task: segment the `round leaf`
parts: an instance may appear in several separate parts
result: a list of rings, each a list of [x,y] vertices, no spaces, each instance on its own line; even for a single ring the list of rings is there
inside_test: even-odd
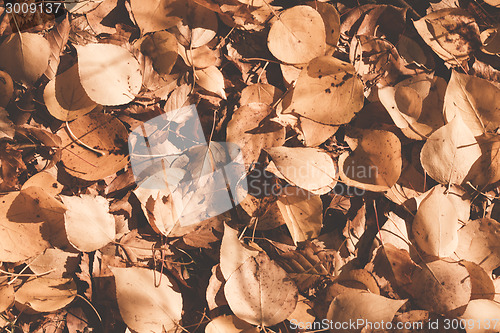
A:
[[[86,46],[77,46],[78,60],[78,67],[81,83],[88,96],[96,103],[104,105],[119,105],[126,104],[132,101],[139,92],[142,84],[142,76],[139,63],[129,51],[119,46],[111,44],[87,44]]]
[[[60,196],[67,209],[64,215],[66,232],[68,239],[73,246],[79,250],[85,252],[90,252],[101,248],[115,239],[115,219],[109,212],[109,205],[106,199],[100,196],[84,195],[82,197],[72,196]]]
[[[255,257],[250,257],[230,276],[225,285],[224,290],[228,303],[231,309],[237,317],[251,324],[269,327],[282,321],[292,314],[296,307],[298,296],[298,291],[295,285],[284,270],[270,259],[266,254],[262,252]]]
[[[265,150],[270,156],[276,167],[279,172],[278,176],[283,178],[292,184],[302,188],[312,193],[321,195],[326,193],[333,189],[337,182],[337,167],[331,157],[325,152],[320,149],[312,148],[273,147]]]
[[[227,141],[236,143],[241,149],[246,164],[249,165],[257,161],[261,153],[262,149],[280,146],[285,142],[285,129],[282,125],[272,121],[267,120],[266,117],[271,113],[271,109],[267,104],[261,103],[252,103],[243,106],[236,110],[232,118],[227,127]]]
[[[65,171],[71,175],[86,180],[99,180],[115,173],[127,165],[127,142],[128,132],[123,124],[116,118],[111,115],[98,112],[92,112],[70,123],[67,127],[63,127],[58,133],[62,140],[61,160],[65,168]]]
[[[78,71],[78,65],[76,64],[66,71],[58,75],[46,85],[44,92],[44,98],[45,104],[50,114],[56,118],[63,121],[71,121],[92,111],[96,106],[98,105],[89,98],[81,84]]]
[[[460,226],[458,215],[453,203],[448,197],[448,195],[434,188],[421,203],[413,220],[412,231],[417,244],[425,252],[431,255],[439,257],[447,257],[452,255],[458,244],[458,230]]]
[[[421,150],[420,159],[424,170],[435,180],[443,184],[461,184],[466,178],[472,166],[481,155],[481,151],[473,134],[458,114],[452,121],[435,131],[428,139]]]
[[[402,162],[401,151],[401,144],[397,136],[391,132],[379,130],[368,130],[352,129],[348,134],[347,142],[353,151],[352,153],[345,152],[339,158],[339,170],[342,180],[348,185],[372,191],[383,191],[387,190],[395,184],[401,175]]]
[[[77,293],[77,287],[73,279],[67,279],[61,278],[55,279],[44,277],[30,279],[20,287],[16,292],[15,296],[16,306],[22,310],[27,306],[33,310],[39,312],[52,312],[63,308],[73,301]]]
[[[39,34],[27,33],[13,33],[0,45],[0,69],[7,71],[14,80],[29,84],[34,83],[44,73],[47,68],[50,54],[50,46],[48,41]]]
[[[362,318],[368,322],[376,323],[385,322],[391,322],[398,309],[407,301],[405,300],[396,300],[387,298],[379,295],[366,292],[351,291],[343,293],[336,297],[335,298],[330,305],[327,316],[327,319],[331,320],[334,322],[346,322],[355,321]]]
[[[441,314],[445,314],[467,305],[470,299],[472,287],[467,269],[463,266],[455,262],[450,262],[442,260],[437,260],[427,264],[420,270],[413,274],[412,290],[411,292],[415,298],[416,302],[425,309]]]
[[[356,77],[354,69],[351,64],[347,63],[335,58],[326,56],[316,58],[309,63],[307,67],[302,70],[297,80],[290,103],[283,112],[286,113],[295,113],[309,119],[323,124],[334,125],[339,125],[348,123],[363,106],[364,101],[363,88],[362,82]]]
[[[139,332],[156,332],[169,331],[177,328],[181,317],[183,304],[182,295],[178,292],[168,276],[166,276],[147,268],[130,267],[128,268],[110,268],[115,278],[117,302],[119,307],[120,313],[124,321],[131,330]],[[160,285],[155,287],[155,281],[161,281]]]
[[[325,27],[321,15],[315,10],[308,6],[296,6],[284,11],[276,21],[272,25],[268,37],[268,47],[272,54],[281,61],[292,64],[305,63],[316,57],[323,55],[326,47],[326,38]]]

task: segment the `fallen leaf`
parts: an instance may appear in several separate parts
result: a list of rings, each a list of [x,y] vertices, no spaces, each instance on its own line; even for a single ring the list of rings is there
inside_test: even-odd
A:
[[[359,78],[356,77],[354,69],[352,65],[335,58],[326,56],[313,59],[300,73],[293,91],[290,103],[282,113],[300,114],[299,115],[322,124],[331,125],[339,125],[348,123],[363,106],[363,85]]]
[[[284,194],[279,197],[277,203],[280,210],[287,225],[289,231],[295,244],[317,237],[322,227],[322,222],[323,218],[322,211],[323,206],[320,197],[298,188],[288,187],[284,187]]]
[[[220,71],[216,66],[211,66],[206,68],[195,70],[195,76],[197,77],[196,82],[200,87],[214,94],[219,96],[224,99],[226,99],[225,87],[223,74]]]
[[[23,310],[27,307],[37,312],[52,312],[63,308],[73,301],[77,293],[77,287],[73,279],[38,277],[30,279],[26,282],[16,291],[15,296],[16,306],[19,310]]]
[[[324,194],[333,189],[337,182],[338,169],[331,157],[327,153],[320,149],[314,148],[306,148],[274,147],[265,149],[271,158],[279,172],[278,177],[283,178],[291,184],[302,188],[314,194]]]
[[[67,209],[64,215],[66,232],[69,241],[74,247],[83,252],[89,252],[94,251],[103,247],[114,240],[115,236],[115,219],[109,212],[109,203],[103,196],[82,195],[81,197],[75,196],[60,196]]]
[[[390,132],[378,130],[365,130],[352,128],[348,133],[346,140],[353,151],[350,153],[345,151],[339,158],[339,171],[342,181],[348,185],[371,191],[385,191],[394,185],[401,175],[402,164],[401,151],[401,144],[397,136]]]
[[[16,262],[28,259],[41,253],[50,246],[42,232],[43,224],[43,218],[34,208],[34,202],[30,197],[22,194],[22,192],[11,192],[0,197],[0,233],[0,261],[9,262]]]
[[[272,110],[266,103],[257,103],[253,102],[237,109],[233,115],[231,120],[227,126],[227,141],[236,143],[241,148],[244,160],[246,165],[250,165],[258,160],[262,150],[268,148],[281,146],[285,141],[285,137],[286,129],[281,125],[266,118],[271,114]]]
[[[500,266],[500,249],[498,246],[498,236],[500,233],[500,225],[496,220],[489,218],[485,218],[481,219],[477,219],[469,222],[458,232],[459,241],[455,253],[458,258],[476,263],[485,269],[488,273]]]
[[[269,49],[274,56],[283,62],[293,64],[306,63],[316,57],[324,55],[326,44],[326,38],[325,25],[321,16],[316,10],[308,6],[296,6],[284,11],[271,26],[268,37],[268,45]]]
[[[479,28],[472,15],[467,11],[457,8],[447,8],[433,12],[417,21],[414,21],[414,25],[419,34],[432,49],[439,56],[450,66],[461,66],[462,62],[466,61],[474,50],[480,45],[479,36]]]
[[[225,280],[229,279],[233,273],[237,271],[249,258],[255,257],[259,254],[259,250],[246,245],[242,244],[238,238],[238,231],[225,224],[224,227],[224,237],[223,235],[220,251],[220,269]]]
[[[233,315],[224,315],[217,317],[208,323],[205,329],[205,333],[257,333],[261,331],[257,328]]]
[[[458,115],[447,124],[437,130],[428,138],[421,151],[420,158],[424,170],[435,180],[443,184],[461,184],[466,178],[472,166],[481,155],[481,151],[472,132],[465,124],[461,117]]]
[[[497,321],[500,320],[500,304],[492,300],[480,299],[476,299],[469,302],[464,313],[460,316],[464,321],[467,333],[492,333],[497,331]],[[469,325],[471,319],[473,324]]]
[[[44,74],[48,79],[53,80],[57,73],[58,66],[60,62],[60,56],[65,48],[69,38],[69,34],[71,28],[68,16],[66,16],[62,21],[55,25],[55,26],[46,36],[50,46],[50,55],[49,59],[48,66]]]
[[[391,322],[398,309],[408,300],[396,300],[387,298],[379,295],[366,292],[350,291],[335,297],[329,307],[328,313],[326,318],[334,323],[348,323],[352,321],[356,322],[361,319],[365,322],[377,323],[384,322]],[[361,331],[362,326],[356,326],[358,329],[353,331]],[[333,332],[336,330],[332,329],[329,331]]]
[[[58,75],[46,85],[44,92],[44,101],[47,108],[51,115],[60,120],[65,121],[71,121],[90,112],[98,105],[90,99],[84,89],[80,82],[78,68],[78,64],[75,64],[68,70]]]
[[[176,11],[182,2],[177,0],[132,0],[130,3],[133,16],[142,33],[143,34],[168,29],[174,26],[181,21],[180,17],[175,15],[181,14]]]
[[[267,327],[272,326],[284,320],[294,312],[297,303],[298,293],[297,288],[284,270],[274,262],[263,251],[256,256],[251,256],[234,272],[229,276],[224,287],[224,291],[230,308],[237,317],[251,324]]]
[[[466,268],[458,263],[440,259],[423,265],[422,269],[415,272],[412,277],[412,288],[411,292],[417,304],[425,309],[441,314],[446,314],[459,310],[467,305],[471,296],[472,285],[470,279],[468,278],[469,274]]]
[[[115,173],[124,167],[128,162],[126,153],[128,132],[122,122],[112,115],[99,112],[92,112],[79,118],[59,130],[57,133],[62,140],[61,161],[66,172],[75,177],[86,180],[99,180]]]
[[[378,95],[380,100],[395,123],[409,139],[421,140],[426,138],[439,128],[445,124],[442,113],[443,103],[446,87],[446,83],[443,78],[437,77],[432,78],[425,74],[421,74],[407,79],[400,82],[393,87],[389,86],[378,89]]]
[[[123,320],[131,330],[139,332],[162,332],[163,330],[169,332],[178,328],[182,313],[183,301],[182,296],[169,277],[153,270],[146,268],[132,267],[124,268],[112,267],[111,270],[115,278],[116,288],[116,295],[119,309]]]
[[[447,194],[433,188],[419,206],[412,224],[412,232],[416,242],[421,250],[431,255],[438,257],[450,257],[458,246],[458,230],[460,227],[459,218],[453,202],[449,199]]]
[[[179,43],[188,48],[197,48],[207,44],[215,37],[218,29],[218,22],[216,14],[212,11],[200,5],[194,1],[190,0],[184,2],[184,8],[182,11],[182,20],[176,24],[175,28],[173,29]]]
[[[176,37],[168,32],[164,31],[160,31],[147,35],[140,44],[141,52],[152,59],[153,67],[158,74],[163,75],[169,74],[176,61],[178,53],[178,47]]]
[[[44,251],[44,253],[36,257],[30,264],[30,268],[35,274],[42,275],[46,278],[70,278],[77,269],[80,262],[79,254],[67,252],[56,248],[49,248]]]
[[[494,132],[500,125],[500,89],[488,81],[474,76],[459,73],[453,70],[451,77],[447,87],[444,102],[444,116],[449,123],[458,113],[461,117],[474,136],[480,135],[486,132]]]
[[[103,105],[119,105],[126,104],[132,101],[139,92],[142,84],[142,75],[139,64],[132,54],[126,49],[116,45],[110,44],[88,44],[84,46],[77,46],[78,60],[78,67],[81,83],[87,94],[93,102]]]
[[[0,44],[0,68],[9,73],[13,80],[28,84],[33,84],[45,71],[49,63],[50,51],[50,45],[48,41],[40,35],[31,33],[13,33]]]

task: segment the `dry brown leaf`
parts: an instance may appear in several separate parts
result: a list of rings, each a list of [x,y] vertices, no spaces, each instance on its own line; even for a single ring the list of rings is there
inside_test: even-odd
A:
[[[257,328],[233,315],[222,315],[224,316],[219,316],[214,319],[206,326],[205,331],[207,333],[257,333],[261,331]]]
[[[330,125],[341,125],[349,122],[362,107],[364,102],[363,91],[363,85],[360,80],[356,77],[354,69],[350,64],[335,58],[326,56],[313,59],[301,72],[294,88],[290,103],[285,109],[284,113],[298,114],[301,116],[320,123]]]
[[[284,92],[272,85],[263,83],[255,83],[257,84],[252,84],[246,87],[241,91],[240,104],[242,106],[248,105],[251,103],[263,103],[270,106],[277,102]]]
[[[77,287],[73,279],[60,278],[36,277],[38,278],[33,278],[24,283],[16,292],[15,296],[16,306],[19,310],[23,310],[27,307],[37,312],[52,312],[63,308],[73,301],[77,293]]]
[[[297,303],[298,293],[297,288],[284,270],[268,257],[265,252],[260,252],[256,257],[251,256],[234,272],[229,277],[224,287],[226,298],[231,309],[237,317],[251,324],[267,327],[274,325],[284,320],[294,312]]]
[[[417,304],[428,310],[441,314],[446,314],[464,307],[470,301],[472,286],[467,269],[458,263],[441,259],[423,265],[422,269],[414,273],[412,279],[412,293]]]
[[[46,85],[44,92],[44,101],[47,108],[51,115],[60,120],[65,121],[71,121],[90,112],[98,105],[90,99],[84,89],[80,82],[78,68],[78,64],[75,64],[68,70],[58,75]]]
[[[201,69],[216,65],[216,64],[220,57],[219,50],[214,50],[210,48],[206,45],[204,45],[195,49],[184,48],[180,43],[178,46],[179,54],[187,65],[190,67]]]
[[[331,320],[335,323],[349,323],[351,320],[355,322],[359,319],[363,319],[367,322],[375,323],[386,322],[391,322],[397,311],[407,300],[397,300],[366,292],[351,291],[343,293],[336,297],[334,299],[330,305],[327,316],[327,319]],[[357,327],[357,331],[361,331],[362,327]],[[333,328],[329,331],[334,332]]]
[[[200,5],[194,1],[190,0],[183,2],[184,7],[182,10],[182,21],[178,22],[173,30],[180,44],[181,44],[187,48],[197,48],[210,42],[216,35],[218,28],[218,22],[216,14],[212,11]]]
[[[392,187],[400,177],[402,165],[401,150],[401,144],[397,136],[390,132],[378,130],[365,130],[352,128],[348,133],[346,140],[353,151],[352,153],[344,152],[339,158],[339,171],[342,181],[348,185],[372,191],[385,191]]]
[[[113,267],[111,270],[115,278],[116,288],[116,295],[120,313],[124,321],[131,330],[139,332],[170,332],[178,328],[181,318],[183,303],[182,297],[177,287],[168,276],[147,268],[132,267],[124,268]],[[160,282],[158,286],[154,284]]]
[[[2,138],[6,138],[11,139],[14,137],[15,133],[14,125],[10,119],[8,117],[8,113],[4,108],[0,106],[0,139]],[[0,79],[0,86],[1,84],[1,77]]]
[[[235,111],[227,127],[227,141],[235,143],[239,146],[242,151],[245,164],[250,165],[258,160],[262,149],[281,146],[285,141],[285,136],[286,130],[282,125],[267,119],[272,111],[268,104],[262,103],[251,103],[241,107]]]
[[[169,74],[176,61],[178,53],[178,47],[176,37],[168,32],[164,31],[160,31],[147,35],[142,41],[140,45],[141,51],[143,54],[151,58],[153,67],[157,73],[163,76]]]
[[[350,47],[350,52],[349,56],[350,60],[353,64],[357,74],[361,77],[367,87],[370,87],[376,84],[383,86],[394,84],[402,74],[406,72],[403,63],[395,46],[385,39],[367,35],[357,35],[352,40]]]
[[[54,196],[60,193],[63,187],[63,185],[58,182],[56,177],[47,171],[43,171],[34,175],[30,178],[23,184],[22,189],[25,189],[33,186],[41,188],[48,194]]]
[[[61,54],[65,48],[68,41],[70,30],[70,25],[69,18],[65,16],[65,19],[58,23],[46,36],[50,46],[51,50],[48,66],[44,74],[48,79],[53,80],[56,76]]]
[[[93,102],[103,105],[119,105],[126,104],[132,101],[139,92],[142,84],[142,75],[139,64],[133,55],[126,49],[116,45],[110,44],[88,44],[84,46],[77,46],[78,60],[78,67],[81,83],[87,94]]]
[[[500,89],[490,82],[486,80],[473,76],[453,71],[446,91],[444,102],[444,116],[449,123],[457,114],[459,114],[474,136],[482,135],[485,131],[490,132],[495,131],[500,125]]]
[[[484,218],[471,221],[461,229],[460,229],[458,234],[459,238],[458,246],[455,252],[458,258],[476,263],[486,270],[488,273],[500,266],[500,249],[498,245],[498,236],[500,233],[500,224],[492,218]]]
[[[472,287],[471,292],[471,300],[478,299],[487,299],[494,300],[495,294],[495,287],[491,277],[481,266],[475,263],[461,260],[460,263],[467,268],[471,282]]]
[[[15,295],[14,286],[11,284],[6,284],[2,283],[0,287],[0,311],[4,312],[5,311],[9,309],[13,304],[15,299]]]
[[[481,48],[482,51],[488,54],[492,54],[492,55],[500,53],[500,40],[499,27],[498,25],[493,28],[487,29],[481,32],[480,37],[483,46]]]
[[[283,191],[285,193],[278,198],[277,204],[286,223],[289,231],[295,244],[304,241],[312,239],[317,237],[322,227],[323,217],[322,213],[323,207],[320,197],[298,188],[289,187],[285,187]]]
[[[211,66],[206,68],[195,70],[196,82],[200,87],[214,94],[219,96],[224,99],[226,99],[224,77],[220,70],[215,66]]]
[[[89,252],[97,250],[103,247],[115,239],[115,219],[109,212],[109,203],[103,196],[82,195],[81,197],[73,196],[60,196],[67,209],[64,215],[65,223],[65,227],[68,239],[74,247],[83,252]]]
[[[50,45],[48,41],[40,35],[31,33],[13,33],[0,44],[0,68],[9,73],[13,80],[28,84],[33,84],[46,70],[49,63],[50,51]]]
[[[100,112],[93,112],[79,118],[57,132],[62,140],[61,160],[66,172],[75,177],[86,180],[97,180],[102,179],[115,173],[127,165],[126,146],[128,133],[124,125],[118,119],[111,115]]]
[[[225,280],[228,280],[234,272],[235,272],[250,258],[256,257],[260,251],[256,249],[241,243],[238,237],[238,231],[225,224],[224,229],[224,237],[223,235],[220,251],[220,269]]]
[[[223,286],[224,286],[225,280],[220,269],[220,265],[218,264],[213,266],[211,270],[212,274],[209,280],[208,285],[206,291],[206,296],[207,304],[210,310],[211,311],[219,307],[228,304],[225,298]]]
[[[143,34],[168,29],[174,26],[181,21],[181,17],[175,16],[180,14],[178,11],[183,1],[175,0],[131,0],[130,4],[133,17],[138,26]]]
[[[425,171],[435,180],[443,184],[461,184],[466,178],[472,166],[481,155],[481,151],[473,134],[463,121],[459,114],[452,121],[438,129],[428,138],[421,151],[420,157],[421,163]]]
[[[278,171],[275,175],[284,179],[290,183],[314,194],[324,194],[333,189],[337,182],[338,176],[338,170],[336,164],[326,152],[320,149],[314,148],[304,148],[298,147],[294,148],[286,147],[275,147],[265,149],[271,158]]]
[[[318,11],[322,18],[325,26],[326,38],[326,43],[331,46],[336,47],[340,37],[340,16],[336,8],[332,4],[324,2],[314,1],[310,1],[305,4],[311,7]]]
[[[10,101],[13,95],[14,91],[13,82],[11,77],[7,72],[1,71],[0,72],[0,108],[5,108]]]
[[[419,206],[412,224],[412,232],[417,244],[421,250],[431,255],[438,257],[450,257],[458,246],[458,230],[460,226],[458,214],[452,201],[447,197],[449,196],[438,189],[433,188]]]
[[[462,66],[462,63],[468,59],[472,52],[480,45],[479,36],[479,28],[472,15],[466,10],[455,8],[448,8],[433,12],[417,21],[414,21],[414,25],[420,35],[424,40],[433,50],[440,57],[451,66]]]
[[[284,11],[271,26],[268,37],[268,45],[269,49],[274,56],[285,63],[295,64],[306,63],[316,57],[324,55],[326,46],[326,40],[325,25],[321,16],[316,10],[308,6],[296,6]]]
[[[7,262],[15,262],[25,260],[41,253],[50,245],[42,234],[43,222],[43,218],[35,209],[34,203],[32,199],[21,192],[11,192],[0,197],[0,236],[1,240],[0,245],[0,260]]]
[[[460,317],[465,320],[465,324],[467,333],[493,333],[498,331],[497,323],[500,319],[500,303],[491,300],[481,299],[476,299],[469,302],[465,311]],[[469,324],[472,319],[472,325]]]
[[[304,117],[298,117],[297,122],[296,128],[294,128],[298,133],[298,139],[303,141],[304,145],[308,147],[315,147],[320,145],[330,138],[336,133],[340,126],[336,126],[326,125],[316,122]]]
[[[30,262],[30,269],[36,274],[42,275],[47,278],[68,278],[72,276],[78,268],[80,261],[79,254],[74,252],[74,253],[67,252],[56,248],[50,248],[45,250],[43,254],[37,256],[34,260]]]
[[[437,77],[433,78],[425,74],[421,74],[409,78],[400,82],[393,87],[387,86],[378,90],[378,95],[381,102],[384,106],[395,123],[409,139],[422,140],[444,125],[444,118],[442,114],[443,103],[446,86],[444,79]]]
[[[341,24],[341,35],[344,35],[350,41],[355,35],[364,35],[375,36],[385,38],[394,45],[396,45],[402,32],[405,30],[406,13],[407,9],[388,5],[370,4],[366,4],[354,8],[347,13]]]
[[[484,2],[492,6],[496,7],[500,7],[500,1],[498,0],[485,0]]]

